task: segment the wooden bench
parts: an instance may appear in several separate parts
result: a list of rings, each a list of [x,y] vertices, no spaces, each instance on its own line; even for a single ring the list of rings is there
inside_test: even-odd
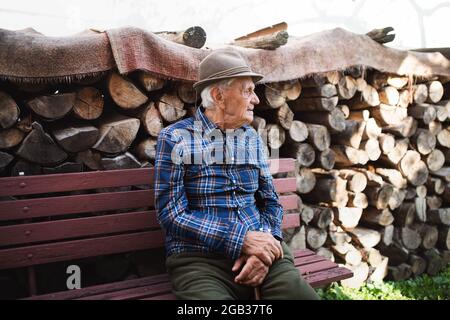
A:
[[[174,299],[170,286],[168,275],[164,274],[87,287],[81,289],[38,295],[35,271],[36,266],[52,263],[164,247],[164,235],[157,221],[154,209],[153,168],[137,169],[10,177],[0,178],[0,197],[10,197],[0,203],[0,270],[20,268],[25,268],[28,275],[29,299]],[[352,272],[306,249],[295,251],[295,263],[299,270],[313,287],[320,287],[352,276]],[[296,178],[274,178],[274,183],[286,213],[283,220],[283,229],[300,226],[298,210],[298,196],[292,192],[296,190]],[[294,159],[270,160],[271,174],[291,172],[295,169]],[[112,187],[133,186],[130,191],[110,191]],[[111,188],[103,192],[99,192],[99,188]],[[67,194],[75,191],[79,194]],[[81,218],[77,214],[84,214]]]

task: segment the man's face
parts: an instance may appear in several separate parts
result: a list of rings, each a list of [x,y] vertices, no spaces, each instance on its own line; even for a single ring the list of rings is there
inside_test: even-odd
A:
[[[228,128],[237,128],[245,124],[250,124],[253,120],[253,110],[255,105],[259,104],[259,100],[254,91],[255,86],[251,77],[244,77],[235,79],[229,88],[224,89],[224,99],[225,123]]]

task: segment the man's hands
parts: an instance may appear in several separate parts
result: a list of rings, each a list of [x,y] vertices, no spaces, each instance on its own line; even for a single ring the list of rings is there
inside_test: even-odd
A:
[[[270,267],[274,261],[283,258],[283,251],[280,242],[273,237],[270,233],[259,232],[255,231],[248,231],[245,238],[241,257],[236,260],[232,270],[233,272],[237,272],[242,266],[240,273],[236,276],[235,281],[240,284],[247,285],[255,287],[261,284],[264,280],[268,272]]]
[[[244,263],[244,266],[239,274],[235,278],[235,282],[241,284],[255,287],[260,285],[264,280],[269,270],[269,267],[263,263],[260,259],[255,256],[247,256],[243,255],[236,260],[234,265],[232,269],[233,272],[237,272],[242,266]]]
[[[243,255],[252,256],[254,255],[262,261],[265,265],[270,266],[272,265],[273,261],[277,260],[283,257],[283,251],[280,242],[276,239],[269,233],[254,231],[248,231],[245,238],[242,250]]]

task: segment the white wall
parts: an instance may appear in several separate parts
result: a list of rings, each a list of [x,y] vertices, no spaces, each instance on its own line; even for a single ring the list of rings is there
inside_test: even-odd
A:
[[[50,36],[60,36],[73,34],[88,28],[106,29],[123,26],[135,26],[152,31],[173,30],[183,30],[190,26],[197,25],[202,26],[206,31],[209,45],[226,43],[237,37],[278,22],[284,21],[288,23],[288,33],[300,36],[340,26],[355,33],[365,33],[374,28],[393,26],[397,37],[389,46],[400,48],[435,47],[450,47],[450,1],[438,0],[292,0],[115,0],[44,0],[35,1],[29,0],[0,0],[0,28],[15,30],[30,27]]]

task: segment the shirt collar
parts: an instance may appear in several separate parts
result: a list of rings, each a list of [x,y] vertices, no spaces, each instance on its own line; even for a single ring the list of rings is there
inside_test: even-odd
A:
[[[201,131],[203,130],[205,134],[209,134],[211,132],[216,129],[221,130],[218,126],[214,123],[204,114],[205,109],[201,104],[197,109],[194,116],[195,121],[200,121],[201,125],[201,127],[194,125],[194,131]],[[245,130],[249,129],[251,127],[249,124],[245,124],[241,127]]]

